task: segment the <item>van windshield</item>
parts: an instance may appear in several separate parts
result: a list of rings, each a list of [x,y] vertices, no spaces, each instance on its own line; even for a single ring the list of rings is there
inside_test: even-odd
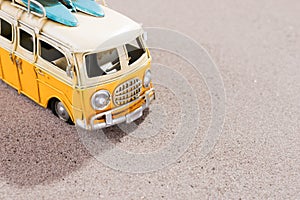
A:
[[[133,41],[125,45],[126,47],[127,52],[128,56],[129,63],[128,64],[130,65],[134,63],[146,53],[146,50],[143,44],[141,37],[138,37]]]
[[[146,52],[145,46],[141,36],[136,38],[136,39],[124,45],[119,48],[115,48],[108,50],[100,52],[88,54],[85,57],[85,64],[88,78],[93,78],[112,74],[120,71],[123,67],[130,66],[138,61]],[[119,55],[119,53],[122,54],[123,55]],[[123,61],[121,63],[120,59]]]
[[[85,56],[85,61],[87,73],[88,77],[91,78],[97,77],[114,73],[120,70],[121,70],[120,60],[119,59],[119,55],[117,49],[113,49],[105,51],[91,54],[89,54]]]

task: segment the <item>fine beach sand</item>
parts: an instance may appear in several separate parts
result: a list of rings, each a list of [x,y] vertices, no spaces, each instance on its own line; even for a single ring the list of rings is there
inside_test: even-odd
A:
[[[188,1],[130,0],[123,1],[107,0],[108,5],[147,27],[162,27],[178,31],[192,38],[204,47],[217,65],[223,79],[226,95],[226,114],[222,133],[213,151],[204,158],[200,158],[200,146],[206,130],[209,126],[211,104],[208,89],[202,78],[190,76],[189,82],[196,83],[201,125],[196,136],[188,150],[178,159],[168,167],[151,173],[138,174],[121,172],[108,167],[95,159],[80,141],[76,128],[59,121],[49,110],[45,110],[1,81],[0,83],[0,199],[185,199],[300,199],[300,38],[300,1],[296,0],[285,1],[281,0],[242,1],[192,0]],[[168,88],[157,85],[158,97],[154,104],[166,105],[166,128],[162,129],[155,138],[141,140],[120,134],[115,128],[105,129],[105,134],[120,148],[139,153],[148,152],[160,148],[175,137],[173,128],[179,118],[179,103],[175,100]],[[155,62],[164,64],[180,70],[189,64],[172,55],[154,51],[152,55]]]

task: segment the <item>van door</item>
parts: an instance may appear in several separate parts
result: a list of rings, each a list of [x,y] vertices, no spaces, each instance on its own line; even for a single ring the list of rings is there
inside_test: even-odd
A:
[[[19,81],[18,72],[14,61],[15,57],[13,53],[14,52],[15,35],[15,29],[13,25],[12,20],[3,16],[0,13],[0,78],[2,78],[6,83],[10,85],[16,89],[19,89]]]
[[[67,50],[63,47],[51,40],[43,36],[40,36],[37,43],[38,48],[37,55],[36,70],[38,79],[38,83],[40,94],[40,101],[42,105],[47,105],[49,98],[56,98],[60,100],[68,110],[70,115],[72,115],[73,93],[73,79],[67,76],[66,71],[67,67],[70,63],[67,55],[66,54]]]
[[[18,37],[18,42],[16,52],[15,64],[17,68],[19,74],[20,82],[20,91],[27,96],[36,101],[39,102],[39,98],[37,80],[35,69],[35,55],[36,47],[35,43],[36,39],[35,36],[34,31],[26,27],[21,25],[18,29],[17,31]]]

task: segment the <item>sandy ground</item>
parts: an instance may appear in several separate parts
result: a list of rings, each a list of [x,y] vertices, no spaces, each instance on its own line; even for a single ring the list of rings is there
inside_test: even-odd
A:
[[[51,112],[38,106],[3,83],[0,83],[0,128],[1,132],[0,159],[0,199],[181,199],[300,199],[300,193],[300,103],[300,13],[300,2],[296,0],[285,1],[281,0],[241,1],[193,0],[184,2],[167,0],[163,1],[129,0],[124,1],[108,0],[109,6],[148,26],[163,27],[179,31],[193,38],[206,48],[218,66],[224,82],[226,94],[226,113],[223,131],[213,151],[203,159],[200,159],[199,146],[203,140],[204,132],[209,125],[210,101],[209,93],[203,80],[198,80],[197,90],[201,114],[201,123],[196,137],[186,152],[169,167],[151,173],[135,174],[117,171],[99,162],[84,146],[80,140],[75,127],[66,125],[53,116]],[[178,119],[178,102],[172,100],[172,93],[166,88],[158,86],[158,98],[155,104],[166,105],[167,127],[159,133],[156,139],[142,140],[121,134],[114,128],[104,131],[115,144],[129,151],[143,152],[151,151],[165,145],[166,141],[173,139],[172,132],[174,119]],[[164,59],[159,52],[153,52],[154,60],[170,65],[179,70],[182,64],[170,55]],[[192,75],[189,81],[195,81]]]

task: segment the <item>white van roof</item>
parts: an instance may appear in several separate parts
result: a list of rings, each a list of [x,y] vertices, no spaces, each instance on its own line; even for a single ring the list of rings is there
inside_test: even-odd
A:
[[[108,8],[104,8],[105,16],[101,18],[97,17],[90,16],[86,14],[80,13],[76,13],[75,15],[79,22],[79,25],[76,27],[68,27],[49,20],[44,26],[42,30],[46,34],[73,47],[75,52],[83,52],[96,50],[106,50],[120,45],[133,40],[139,35],[142,34],[142,29],[141,25],[137,23],[125,16],[119,13]]]
[[[79,24],[77,27],[69,27],[47,19],[43,20],[43,25],[41,29],[41,33],[72,48],[71,51],[76,52],[84,52],[104,50],[110,49],[121,45],[131,41],[143,33],[142,26],[125,16],[109,8],[104,7],[105,17],[95,17],[79,12],[74,14],[78,20]],[[36,29],[36,24],[40,19],[32,14],[29,16],[24,10],[20,20]],[[3,1],[0,9],[9,14],[15,15],[21,11],[12,5],[10,1]]]

